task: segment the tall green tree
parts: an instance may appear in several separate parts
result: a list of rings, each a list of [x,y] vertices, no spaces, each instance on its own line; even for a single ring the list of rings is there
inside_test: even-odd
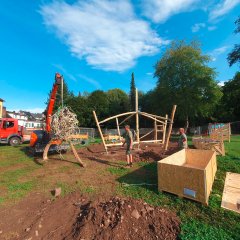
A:
[[[223,96],[221,100],[222,112],[218,114],[220,114],[222,120],[226,121],[230,121],[239,120],[240,118],[240,72],[237,72],[233,79],[229,81],[225,82],[224,86],[222,88],[223,92]]]
[[[178,105],[176,115],[181,120],[185,121],[185,128],[189,127],[189,121],[199,116],[210,117],[213,111],[215,106],[221,97],[222,94],[220,88],[215,80],[216,73],[215,69],[211,68],[207,65],[210,61],[210,57],[202,53],[199,42],[192,42],[188,44],[184,41],[174,41],[171,45],[165,52],[162,57],[155,66],[155,75],[158,79],[156,88],[153,94],[154,107],[156,112],[163,113],[170,112],[173,104]]]
[[[235,44],[234,47],[234,49],[229,53],[228,58],[229,65],[232,66],[233,64],[240,63],[240,44]],[[236,27],[236,28],[234,32],[237,34],[240,33],[240,17],[237,17],[239,18],[235,21]]]
[[[131,76],[130,88],[130,92],[129,96],[130,100],[130,110],[133,111],[135,110],[135,106],[136,92],[136,88],[134,74],[133,72]]]
[[[92,122],[93,120],[93,126],[95,126],[95,121],[93,118],[93,116],[92,111],[94,110],[100,119],[107,118],[105,117],[109,116],[109,101],[107,95],[104,91],[98,90],[96,90],[89,95],[87,99],[90,112],[89,113],[89,120],[90,118]]]
[[[120,113],[127,112],[129,109],[129,101],[128,96],[125,92],[120,89],[115,88],[117,89],[112,89],[106,92],[109,104],[109,115],[111,116],[116,115]]]

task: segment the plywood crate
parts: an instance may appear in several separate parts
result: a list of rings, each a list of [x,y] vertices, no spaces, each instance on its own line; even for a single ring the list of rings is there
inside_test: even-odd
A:
[[[193,137],[192,140],[193,145],[196,149],[209,150],[216,151],[216,155],[226,156],[225,155],[225,149],[224,142],[222,141],[217,140],[213,140],[209,138],[197,137]]]
[[[212,188],[217,168],[216,159],[216,155],[215,151],[208,150],[188,149],[184,149],[174,154],[163,159],[158,162],[158,191],[164,191],[169,192],[177,195],[180,197],[184,197],[198,201],[204,204],[208,205],[208,201]]]

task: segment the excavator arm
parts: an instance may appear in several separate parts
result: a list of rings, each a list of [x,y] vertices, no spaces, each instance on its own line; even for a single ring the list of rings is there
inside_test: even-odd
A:
[[[62,84],[63,78],[59,73],[56,73],[55,76],[55,83],[53,85],[52,90],[50,96],[50,98],[46,112],[46,132],[49,133],[51,129],[51,118],[54,106],[56,99],[57,92],[60,85]]]

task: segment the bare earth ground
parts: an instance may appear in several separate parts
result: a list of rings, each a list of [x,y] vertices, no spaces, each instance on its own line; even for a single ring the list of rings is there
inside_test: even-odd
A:
[[[14,204],[5,204],[0,207],[0,239],[83,239],[113,239],[117,240],[128,239],[176,239],[180,231],[180,222],[177,216],[170,211],[159,207],[153,207],[141,201],[130,199],[131,198],[118,197],[117,186],[119,182],[118,176],[111,174],[111,171],[126,171],[126,174],[133,174],[135,181],[139,175],[146,175],[147,178],[151,178],[151,172],[143,168],[139,168],[139,164],[134,164],[133,169],[125,170],[125,150],[118,147],[114,147],[110,149],[109,154],[105,154],[102,144],[95,144],[78,150],[79,155],[88,166],[81,169],[74,159],[71,153],[63,155],[64,159],[59,161],[59,155],[51,155],[48,162],[41,166],[41,159],[36,157],[32,170],[20,178],[23,182],[34,179],[34,190],[22,200],[18,201]],[[169,151],[164,153],[163,149],[159,145],[151,144],[145,144],[133,150],[135,162],[153,162],[161,159],[165,156],[177,151],[176,144],[171,143]],[[50,191],[56,187],[62,187],[62,194],[58,199],[51,196]],[[13,172],[16,170],[16,165],[6,167]]]

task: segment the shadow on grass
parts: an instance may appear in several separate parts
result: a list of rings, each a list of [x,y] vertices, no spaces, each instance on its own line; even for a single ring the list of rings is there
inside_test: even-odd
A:
[[[152,162],[150,163],[139,163],[137,164],[141,166],[139,168],[133,171],[132,171],[120,176],[121,177],[117,178],[117,181],[123,185],[129,186],[133,185],[134,186],[141,186],[141,187],[154,192],[154,193],[158,193],[157,185],[158,181],[157,170],[157,162]]]

